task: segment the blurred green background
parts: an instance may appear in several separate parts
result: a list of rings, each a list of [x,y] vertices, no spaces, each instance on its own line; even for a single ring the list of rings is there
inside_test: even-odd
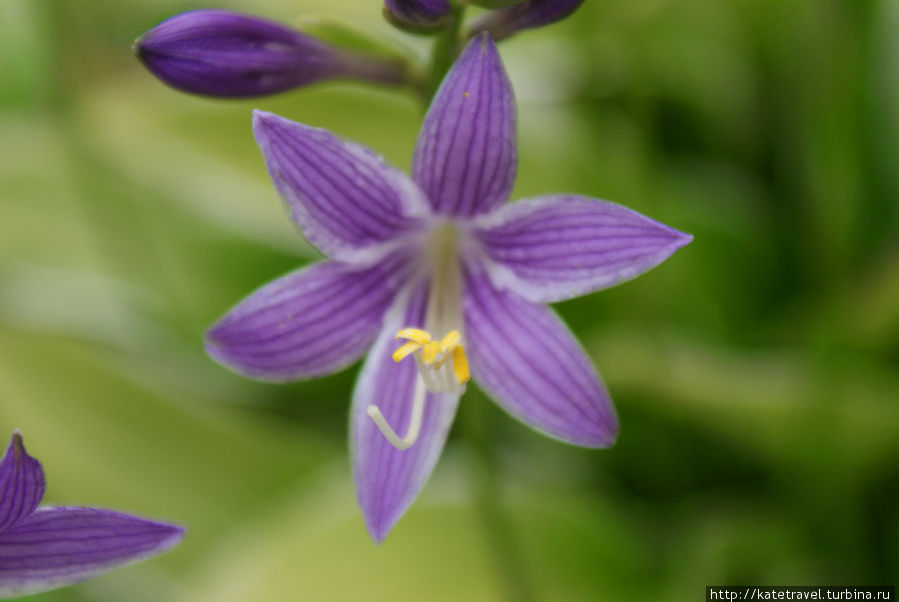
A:
[[[582,450],[545,439],[505,416],[474,388],[464,399],[448,449],[421,497],[380,548],[370,543],[355,503],[346,445],[349,399],[358,366],[329,378],[281,387],[245,381],[210,362],[201,350],[204,328],[261,283],[317,258],[284,216],[250,132],[250,109],[258,107],[331,130],[376,149],[406,169],[423,109],[402,93],[350,85],[321,85],[266,100],[225,102],[197,99],[168,89],[143,70],[129,50],[132,39],[162,19],[200,4],[166,0],[0,0],[0,430],[19,428],[48,473],[47,503],[105,506],[184,523],[191,529],[182,545],[166,556],[33,600],[157,602],[320,600],[418,601],[543,600],[700,600],[706,584],[884,584],[899,573],[899,2],[880,0],[591,0],[569,21],[504,42],[500,49],[519,99],[521,166],[513,199],[564,190],[614,200],[696,236],[694,243],[637,281],[557,306],[590,351],[615,398],[622,425],[618,445],[609,451]],[[380,17],[380,0],[266,0],[216,3],[288,22],[301,15],[333,14],[392,36],[423,56],[427,42],[389,30]]]

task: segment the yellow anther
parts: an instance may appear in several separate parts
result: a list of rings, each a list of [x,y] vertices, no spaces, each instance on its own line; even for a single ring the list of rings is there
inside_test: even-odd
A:
[[[392,357],[395,362],[399,362],[422,347],[422,345],[415,341],[409,341],[403,345],[395,351]]]
[[[437,342],[429,341],[423,345],[422,350],[422,361],[426,364],[432,364],[435,360],[440,350],[440,346]]]
[[[397,332],[396,337],[398,339],[405,339],[416,342],[420,345],[424,345],[427,342],[431,341],[432,339],[431,335],[427,332],[423,330],[412,328],[406,328]]]
[[[462,385],[471,379],[463,344],[457,344],[453,350],[453,369],[457,384]]]
[[[443,354],[453,349],[457,345],[458,345],[461,339],[461,333],[457,330],[453,330],[446,334],[440,343],[440,353]]]
[[[399,362],[408,356],[413,355],[422,379],[429,392],[457,392],[470,378],[466,356],[461,341],[461,333],[457,330],[450,331],[438,342],[427,332],[419,329],[407,328],[397,332],[397,339],[408,339],[392,356],[395,362]]]

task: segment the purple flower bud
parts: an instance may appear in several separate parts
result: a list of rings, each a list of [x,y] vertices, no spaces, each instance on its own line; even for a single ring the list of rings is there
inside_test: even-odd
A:
[[[165,83],[179,90],[207,96],[237,98],[269,95],[326,79],[339,78],[355,78],[390,84],[403,84],[407,78],[406,64],[342,50],[285,26],[252,16],[219,10],[196,10],[177,15],[161,23],[147,32],[136,41],[133,48],[137,56],[152,73]]]
[[[404,28],[421,29],[426,29],[439,26],[444,18],[451,12],[451,6],[448,0],[385,0],[384,5],[386,18],[396,25]]]
[[[474,23],[470,32],[471,38],[486,31],[496,40],[503,39],[523,30],[541,27],[562,20],[576,11],[585,0],[528,0],[528,1],[490,12]]]

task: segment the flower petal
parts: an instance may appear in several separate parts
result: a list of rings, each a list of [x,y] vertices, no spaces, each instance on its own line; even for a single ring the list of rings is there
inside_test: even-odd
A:
[[[67,507],[40,509],[10,530],[0,534],[0,597],[10,597],[29,594],[65,586],[93,577],[117,567],[131,564],[161,553],[178,543],[184,535],[184,528],[102,509]]]
[[[475,234],[492,260],[487,266],[491,279],[501,288],[508,288],[534,302],[549,302],[572,298],[597,290],[610,287],[637,276],[658,265],[692,240],[692,236],[673,229],[617,204],[582,197],[561,195],[514,202],[476,220]]]
[[[486,34],[471,41],[448,73],[432,103],[421,130],[413,161],[413,177],[430,200],[435,212],[442,214],[467,216],[485,212],[506,201],[514,183],[517,165],[515,104],[512,89],[493,41]]]
[[[429,477],[442,451],[457,408],[459,396],[447,394],[427,394],[422,427],[418,440],[408,449],[400,451],[389,443],[366,412],[368,405],[378,406],[389,424],[400,434],[405,434],[409,423],[416,381],[419,377],[411,358],[396,364],[391,356],[398,343],[394,337],[398,330],[406,326],[423,327],[428,294],[427,287],[422,286],[405,299],[399,301],[386,321],[385,326],[369,354],[355,388],[351,416],[351,442],[357,497],[369,531],[374,540],[379,544],[411,504]]]
[[[206,352],[219,363],[245,376],[256,379],[283,382],[325,375],[346,367],[362,355],[380,331],[383,318],[403,280],[408,261],[402,254],[393,254],[371,267],[361,268],[335,262],[322,262],[288,274],[257,290],[231,310],[207,332]]]
[[[30,456],[26,453],[22,438],[18,431],[14,431],[0,465],[0,532],[7,530],[32,513],[37,508],[45,492],[45,478],[40,462]]]
[[[336,259],[351,262],[364,261],[387,242],[415,230],[428,210],[422,194],[406,175],[385,163],[383,159],[361,146],[339,139],[323,129],[312,128],[269,113],[256,110],[253,119],[254,132],[271,176],[285,202],[291,219],[301,227],[307,239],[324,253]]]
[[[470,266],[466,270],[464,304],[466,334],[469,342],[467,351],[474,380],[501,406],[512,415],[541,432],[571,443],[587,447],[607,447],[613,445],[618,429],[618,422],[609,395],[587,356],[567,328],[551,309],[530,302],[513,293],[496,289],[483,271]]]

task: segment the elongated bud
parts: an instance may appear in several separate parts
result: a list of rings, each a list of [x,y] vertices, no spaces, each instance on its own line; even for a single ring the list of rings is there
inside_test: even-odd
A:
[[[499,40],[510,36],[520,31],[544,26],[562,20],[576,11],[585,0],[529,0],[524,2],[489,12],[474,23],[470,29],[469,36],[473,37],[483,32],[489,32],[493,40]]]
[[[183,91],[207,96],[237,98],[269,95],[323,80],[337,78],[353,78],[394,85],[404,85],[408,77],[408,65],[404,62],[344,50],[282,25],[252,16],[218,10],[197,10],[177,15],[161,23],[136,40],[133,49],[148,70],[168,85]]]
[[[384,16],[392,24],[402,29],[418,33],[424,33],[441,28],[444,24],[451,10],[451,6],[448,0],[384,0]]]

